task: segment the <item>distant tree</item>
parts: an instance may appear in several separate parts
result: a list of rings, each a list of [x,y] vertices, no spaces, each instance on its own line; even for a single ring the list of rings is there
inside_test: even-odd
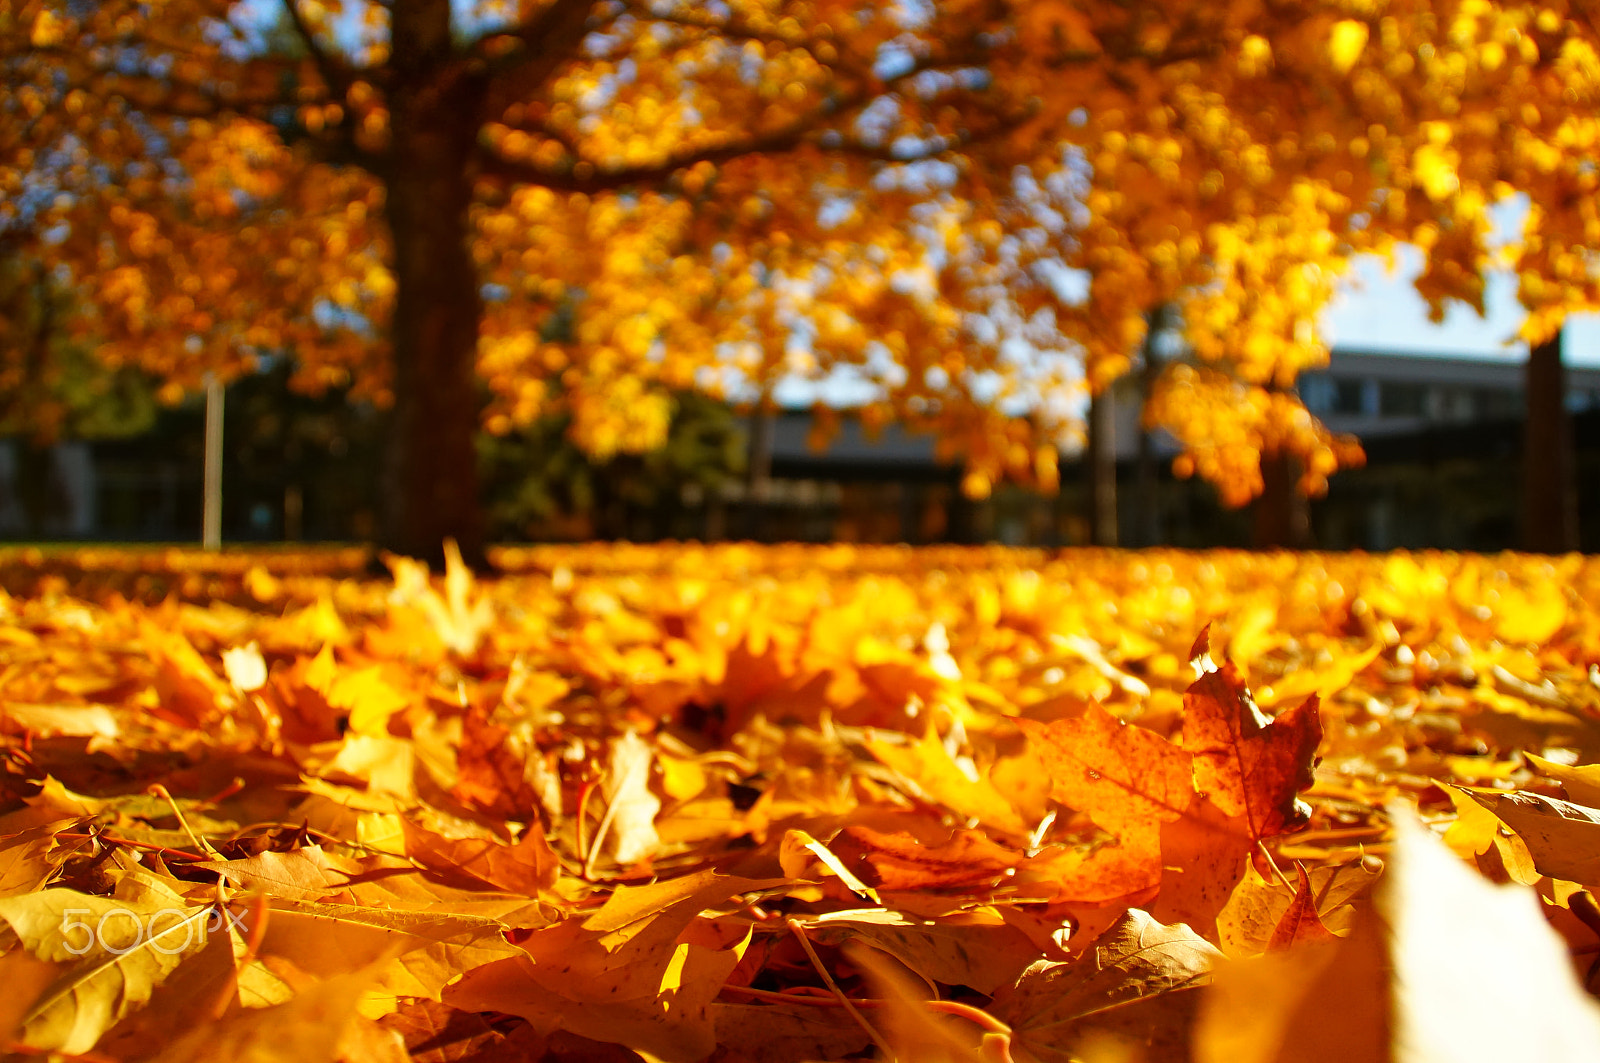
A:
[[[17,514],[27,535],[45,535],[62,500],[51,445],[66,440],[91,440],[124,437],[144,431],[154,423],[158,407],[155,397],[156,382],[132,366],[109,367],[93,355],[91,342],[72,334],[69,327],[76,309],[74,292],[45,260],[29,254],[14,241],[0,240],[0,395],[0,436],[12,440]]]
[[[71,334],[78,294],[43,259],[23,253],[0,258],[0,436],[24,437],[34,444],[47,444],[62,438],[94,439],[133,435],[150,427],[156,414],[155,382],[133,366],[109,366],[94,356],[92,340]]]
[[[572,441],[566,416],[552,415],[503,436],[479,435],[479,449],[493,537],[499,539],[539,539],[557,526],[582,526],[607,539],[634,537],[642,523],[650,537],[671,534],[661,518],[682,506],[686,495],[702,504],[715,504],[722,490],[743,476],[749,442],[729,404],[689,391],[675,396],[666,440],[661,446],[640,454],[619,453],[603,461],[590,456]],[[630,521],[630,514],[639,514],[641,522]]]

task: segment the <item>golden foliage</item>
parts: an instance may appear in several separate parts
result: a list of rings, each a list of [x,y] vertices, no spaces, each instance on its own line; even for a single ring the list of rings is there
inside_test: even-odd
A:
[[[727,6],[484,2],[458,15],[453,45],[429,27],[450,22],[446,0],[406,8],[351,2],[293,3],[270,50],[240,3],[27,0],[0,22],[7,85],[0,120],[0,229],[33,232],[96,293],[80,327],[103,338],[102,358],[159,372],[175,395],[208,372],[244,373],[261,351],[293,350],[302,387],[343,385],[387,402],[394,386],[384,338],[396,301],[437,295],[399,290],[390,207],[409,158],[435,158],[472,203],[462,224],[484,292],[476,365],[493,396],[485,423],[498,432],[564,406],[579,442],[599,455],[660,444],[674,391],[689,385],[749,400],[786,379],[852,374],[869,393],[865,416],[933,431],[967,460],[972,494],[1004,476],[1051,485],[1045,454],[1077,433],[1077,401],[1126,372],[1154,307],[1180,304],[1197,361],[1237,382],[1191,405],[1181,381],[1150,412],[1190,448],[1183,461],[1237,501],[1258,491],[1258,455],[1282,448],[1301,455],[1310,489],[1356,453],[1271,397],[1327,357],[1314,321],[1352,255],[1412,242],[1428,254],[1419,289],[1439,314],[1451,298],[1481,307],[1485,269],[1502,260],[1519,274],[1530,340],[1549,335],[1567,313],[1600,304],[1595,149],[1600,30],[1562,8],[1478,0],[1256,4],[934,3],[901,10],[838,0],[747,0]],[[1503,250],[1491,246],[1486,209],[1516,194],[1532,201],[1522,232]],[[421,67],[395,52],[399,36],[435,47]],[[1215,412],[1232,403],[1250,427],[1224,432]]]
[[[1045,552],[958,548],[580,547],[503,551],[504,578],[480,583],[453,561],[442,578],[397,558],[392,582],[330,577],[359,557],[8,552],[0,566],[15,593],[1,597],[0,917],[13,933],[0,961],[16,998],[0,1011],[5,1043],[107,1059],[369,1059],[622,1058],[754,1060],[860,1056],[876,1045],[907,1058],[991,1059],[1139,1051],[1149,1058],[1282,1058],[1360,1042],[1387,1056],[1396,1030],[1443,1020],[1469,975],[1487,1010],[1516,997],[1557,1059],[1563,1030],[1589,1030],[1598,1014],[1566,970],[1565,949],[1592,954],[1600,840],[1595,781],[1600,568],[1581,558]],[[1413,823],[1394,801],[1413,804],[1456,855]],[[1337,1031],[1317,1019],[1318,1001],[1339,1005]]]

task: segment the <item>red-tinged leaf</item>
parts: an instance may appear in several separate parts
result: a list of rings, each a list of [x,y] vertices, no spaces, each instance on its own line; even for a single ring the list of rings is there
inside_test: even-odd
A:
[[[1255,842],[1243,832],[1241,820],[1224,815],[1207,796],[1198,794],[1184,816],[1160,826],[1161,869],[1158,898],[1150,906],[1150,913],[1162,923],[1184,923],[1213,944],[1218,942],[1217,919],[1247,869],[1247,858]]]
[[[1137,1059],[1184,1060],[1194,1011],[1200,1001],[1196,990],[1208,982],[1221,953],[1183,926],[1163,925],[1144,911],[1130,909],[1069,962],[1038,961],[1010,988],[997,993],[990,1013],[1010,1026],[1026,1057],[1046,1063],[1065,1063],[1090,1057],[1086,1047],[1098,1042],[1138,1048]]]
[[[1022,895],[1046,901],[1092,905],[1125,906],[1147,903],[1162,878],[1159,830],[1150,830],[1128,834],[1116,842],[1092,847],[1058,845],[1048,846],[1023,862],[1012,885]]]
[[[846,828],[829,842],[829,849],[867,885],[886,890],[933,890],[994,888],[1023,860],[1021,854],[989,840],[980,832],[964,830],[954,832],[942,845],[925,846],[908,832],[884,833],[860,825]]]
[[[1324,943],[1340,940],[1322,922],[1317,911],[1313,889],[1304,866],[1297,864],[1298,882],[1293,901],[1277,925],[1268,943],[1269,949],[1280,949],[1303,943]]]
[[[1188,815],[1195,799],[1190,755],[1157,734],[1114,717],[1098,705],[1091,705],[1081,716],[1042,724],[1026,719],[1017,720],[1049,774],[1052,798],[1091,817],[1098,826],[1116,837],[1116,843],[1085,852],[1078,849],[1042,854],[1031,870],[1038,876],[1049,863],[1058,877],[1057,899],[1101,903],[1152,888],[1162,879],[1161,834],[1164,825]]]
[[[1225,815],[1240,818],[1254,840],[1291,830],[1305,819],[1295,796],[1310,785],[1322,731],[1316,697],[1271,719],[1256,706],[1237,669],[1229,662],[1195,680],[1184,696],[1185,712],[1180,744],[1193,755],[1195,788],[1207,795]]]
[[[1191,755],[1155,733],[1119,719],[1096,704],[1091,706],[1079,717],[1042,724],[1022,717],[1016,721],[1033,743],[1051,779],[1051,797],[1088,815],[1102,828],[1119,836],[1156,830],[1159,823],[1179,819],[1190,807],[1195,789]]]
[[[408,1001],[397,1011],[378,1020],[382,1026],[399,1034],[413,1063],[517,1063],[543,1057],[545,1041],[524,1022],[514,1019],[503,1019],[492,1023],[484,1016],[423,999]]]
[[[506,844],[495,838],[446,838],[406,821],[404,825],[407,855],[433,872],[462,874],[497,889],[522,896],[535,897],[555,884],[559,871],[559,860],[550,847],[542,828],[537,821],[530,823],[516,843]]]
[[[541,1034],[563,1029],[591,1039],[637,1046],[670,1063],[703,1059],[716,1045],[709,1008],[742,955],[746,937],[725,948],[717,935],[713,946],[700,944],[692,925],[706,907],[724,902],[731,896],[776,885],[784,880],[748,880],[705,872],[641,887],[619,887],[601,908],[585,919],[572,919],[526,938],[522,957],[479,965],[444,992],[445,1002],[470,1011],[502,1011],[526,1018]]]
[[[265,892],[270,896],[299,901],[326,900],[347,887],[353,878],[361,874],[364,869],[354,861],[327,853],[319,846],[312,845],[284,853],[269,851],[250,858],[230,861],[203,861],[190,866],[219,874],[232,886]]]

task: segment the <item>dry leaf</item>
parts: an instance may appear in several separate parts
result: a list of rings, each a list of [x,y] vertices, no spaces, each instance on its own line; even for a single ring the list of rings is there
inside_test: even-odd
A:
[[[630,729],[612,743],[603,789],[607,802],[605,821],[609,826],[608,842],[614,858],[621,865],[628,866],[653,854],[661,843],[654,822],[662,804],[650,788],[650,778],[654,755],[652,746]]]
[[[1562,941],[1543,919],[1537,897],[1525,885],[1494,886],[1466,867],[1404,809],[1396,809],[1394,856],[1378,889],[1371,917],[1360,920],[1353,935],[1335,944],[1308,945],[1223,965],[1208,996],[1195,1045],[1199,1063],[1286,1061],[1361,1063],[1498,1063],[1512,1057],[1560,1062],[1592,1059],[1600,1037],[1600,1007],[1575,984]]]
[[[357,1022],[356,1003],[372,982],[371,972],[359,971],[335,976],[306,988],[284,1003],[261,1009],[239,1011],[222,1019],[187,1029],[154,1059],[151,1063],[217,1063],[221,1061],[257,1063],[333,1063],[340,1058],[340,1047],[350,1026]],[[374,1063],[402,1063],[407,1058],[397,1036],[389,1058],[367,1053],[361,1057]]]
[[[1592,764],[1569,766],[1556,763],[1531,753],[1524,753],[1525,759],[1540,773],[1561,783],[1572,802],[1589,807],[1600,807],[1600,765]]]
[[[693,1063],[710,1054],[716,1043],[709,1007],[742,955],[748,934],[730,948],[710,948],[685,939],[685,934],[704,909],[735,894],[767,888],[777,882],[737,879],[706,872],[648,887],[619,887],[598,911],[582,921],[574,919],[533,934],[524,942],[525,956],[478,966],[445,992],[445,1002],[464,1010],[505,1012],[526,1018],[541,1034],[561,1028],[595,1040],[639,1047],[671,1063]]]
[[[1310,785],[1322,732],[1316,696],[1272,719],[1258,709],[1232,662],[1225,662],[1219,669],[1205,673],[1186,691],[1180,745],[1194,756],[1194,784],[1224,815],[1241,820],[1252,841],[1272,836],[1303,824],[1306,812],[1296,806],[1298,793]]]
[[[1185,1059],[1190,1024],[1199,1001],[1194,991],[1209,981],[1211,969],[1222,954],[1184,926],[1163,926],[1142,910],[1132,909],[1070,962],[1039,961],[1025,972],[1014,988],[997,994],[991,1013],[1012,1028],[1019,1049],[1040,1063],[1067,1063],[1087,1041],[1116,1041],[1151,1059]]]
[[[937,919],[919,919],[882,908],[834,911],[806,920],[802,924],[816,940],[839,945],[851,940],[881,950],[931,981],[947,986],[967,986],[989,996],[1014,982],[1039,953],[1028,937],[996,915],[976,912]]]
[[[1298,884],[1292,901],[1275,928],[1268,942],[1268,948],[1281,949],[1297,944],[1313,944],[1333,942],[1339,939],[1323,924],[1318,914],[1316,897],[1310,880],[1303,866],[1297,866]]]
[[[190,905],[165,885],[147,876],[128,876],[114,897],[101,897],[58,888],[0,899],[0,914],[33,957],[62,965],[61,973],[25,1015],[22,1041],[32,1047],[78,1054],[88,1052],[104,1032],[131,1011],[143,1005],[186,956],[203,948],[214,910]]]
[[[1545,875],[1591,886],[1600,886],[1600,811],[1557,799],[1525,792],[1493,793],[1471,790],[1470,796],[1515,832],[1531,853],[1536,868]]]

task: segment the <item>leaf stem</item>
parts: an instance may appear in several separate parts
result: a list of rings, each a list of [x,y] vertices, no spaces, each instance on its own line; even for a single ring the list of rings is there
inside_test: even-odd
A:
[[[224,859],[221,853],[200,835],[191,828],[178,804],[165,786],[159,782],[149,786],[148,792],[155,794],[165,799],[171,807],[182,829],[191,839],[195,843],[196,847],[209,854],[216,859]]]
[[[1293,895],[1296,891],[1296,887],[1288,879],[1262,841],[1258,839],[1256,843],[1257,848],[1280,881]]]
[[[93,840],[106,842],[115,845],[122,845],[157,853],[170,860],[189,863],[206,861],[212,858],[151,843],[143,842],[112,835],[107,832],[92,833],[62,831],[55,835],[56,839],[76,840]]]
[[[1009,1026],[983,1010],[960,1002],[948,1000],[928,1000],[923,1003],[929,1010],[965,1019],[977,1025],[986,1032],[1008,1036],[1013,1032]]]
[[[896,1059],[894,1052],[840,988],[822,963],[799,921],[791,916],[785,923],[797,939],[817,972],[842,1005],[857,1023],[864,1030],[890,1063]]]
[[[774,1003],[802,1004],[807,1006],[833,1008],[840,1008],[846,1005],[835,995],[818,995],[811,993],[769,991],[745,986],[723,985],[722,991],[748,996]],[[859,1008],[877,1008],[883,1006],[883,1001],[867,998],[850,998],[849,1003]]]

